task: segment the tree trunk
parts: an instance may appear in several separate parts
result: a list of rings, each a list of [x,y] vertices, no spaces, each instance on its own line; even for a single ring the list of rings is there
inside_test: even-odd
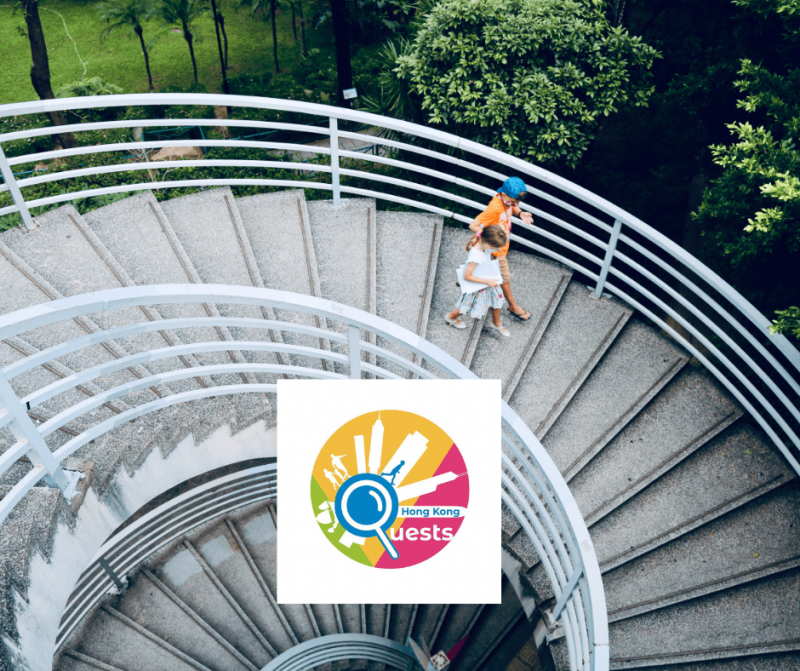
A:
[[[140,27],[136,27],[135,31],[139,38],[142,50],[144,57],[146,68],[149,84],[149,90],[154,90],[151,73],[149,65],[149,57],[145,43],[143,39],[143,31]]]
[[[344,107],[351,107],[350,101],[344,101],[342,90],[352,88],[352,73],[350,55],[350,44],[345,0],[331,0],[332,21],[334,29],[338,77],[337,105]]]
[[[225,29],[225,25],[224,16],[220,13],[218,16],[218,20],[220,27],[222,31],[224,46],[224,59],[225,67],[227,70],[228,64],[228,41]]]
[[[194,76],[194,80],[197,85],[198,81],[198,76],[196,62],[193,47],[193,37],[187,26],[184,25],[184,37],[187,42],[190,52],[191,59],[192,63]]]
[[[272,23],[273,45],[275,68],[276,73],[280,73],[278,58],[277,32],[276,25],[276,0],[271,0],[271,13]]]
[[[37,95],[43,100],[55,98],[51,86],[48,55],[42,28],[38,12],[37,0],[21,0],[26,22],[32,57],[31,80]],[[77,143],[72,133],[65,133],[52,136],[57,146],[67,148],[76,147]],[[52,125],[57,126],[67,125],[67,121],[61,111],[46,113]]]
[[[295,41],[299,40],[298,39],[296,23],[296,10],[294,2],[291,2],[292,20],[293,36]]]
[[[226,95],[230,93],[228,82],[226,76],[226,66],[223,51],[218,18],[218,14],[215,0],[211,0],[211,4],[215,27],[216,36],[220,61],[223,84],[223,91]]]
[[[301,56],[305,58],[306,52],[305,22],[303,10],[302,0],[297,0],[297,4],[300,21],[300,44]]]

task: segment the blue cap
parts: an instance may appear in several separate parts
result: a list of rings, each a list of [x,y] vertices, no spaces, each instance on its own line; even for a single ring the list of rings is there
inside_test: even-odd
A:
[[[526,186],[523,180],[518,177],[509,177],[504,182],[500,188],[497,191],[515,199],[523,200],[527,194]]]

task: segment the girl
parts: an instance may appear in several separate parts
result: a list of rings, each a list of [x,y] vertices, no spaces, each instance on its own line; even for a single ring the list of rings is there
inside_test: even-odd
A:
[[[466,248],[469,253],[464,274],[464,280],[488,285],[478,291],[470,293],[462,293],[455,309],[445,317],[446,322],[455,328],[460,329],[466,328],[466,324],[458,318],[464,314],[476,319],[482,319],[490,307],[492,308],[492,321],[486,325],[505,337],[510,337],[510,333],[501,324],[501,308],[504,302],[504,297],[497,280],[486,279],[472,275],[478,264],[492,262],[492,253],[503,247],[507,242],[507,236],[504,230],[498,226],[490,226],[485,228],[480,236],[476,235],[468,242]]]

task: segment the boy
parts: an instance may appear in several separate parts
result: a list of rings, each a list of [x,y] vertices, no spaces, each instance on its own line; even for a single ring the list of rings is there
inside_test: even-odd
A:
[[[534,221],[530,213],[522,211],[518,206],[520,201],[524,199],[527,193],[524,181],[518,177],[509,177],[497,191],[497,195],[491,201],[484,212],[477,216],[468,227],[479,237],[485,226],[496,225],[501,226],[508,236],[510,234],[512,214],[520,217],[523,222],[529,225]],[[531,317],[531,313],[527,311],[518,304],[513,297],[510,285],[511,276],[506,256],[509,249],[510,237],[504,247],[493,253],[492,257],[499,261],[502,278],[501,288],[509,306],[508,313],[522,321],[528,321]]]

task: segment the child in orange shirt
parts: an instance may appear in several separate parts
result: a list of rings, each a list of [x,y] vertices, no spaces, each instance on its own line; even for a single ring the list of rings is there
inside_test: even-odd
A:
[[[524,181],[518,177],[509,177],[503,184],[484,212],[474,219],[469,227],[478,237],[486,226],[497,225],[502,227],[508,237],[510,236],[511,222],[512,215],[519,216],[522,221],[530,226],[534,220],[530,213],[522,211],[518,206],[520,201],[528,194]],[[509,251],[510,237],[509,241],[491,256],[499,261],[503,282],[501,286],[504,295],[508,303],[508,313],[513,316],[523,321],[528,321],[532,315],[518,304],[513,297],[510,285],[511,276],[506,256]]]

